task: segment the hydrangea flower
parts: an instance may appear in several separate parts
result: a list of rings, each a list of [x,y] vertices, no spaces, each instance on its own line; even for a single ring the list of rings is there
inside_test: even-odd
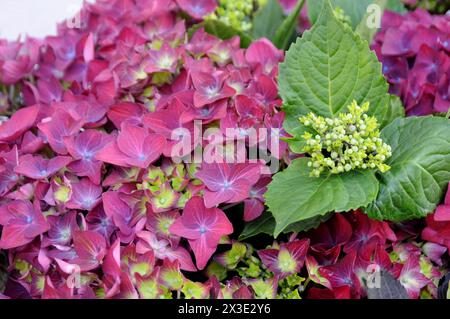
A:
[[[31,242],[37,236],[49,230],[50,226],[40,210],[40,208],[28,201],[13,201],[0,207],[0,223],[3,227],[2,234],[0,241],[0,247],[3,249],[9,249],[19,247]]]
[[[261,165],[257,164],[211,163],[213,164],[203,163],[201,169],[194,175],[203,182],[207,188],[205,191],[205,203],[207,207],[213,207],[222,203],[235,203],[243,200],[249,197],[250,193],[251,187],[257,183],[261,174]]]
[[[233,231],[233,227],[224,213],[219,208],[206,208],[202,198],[198,197],[194,197],[186,203],[185,208],[181,217],[179,218],[170,226],[169,231],[174,234],[188,239],[196,257],[196,261],[198,269],[203,269],[210,257],[214,252],[222,236],[231,234]]]
[[[283,129],[284,115],[277,88],[278,65],[285,55],[266,39],[254,40],[247,49],[241,48],[239,37],[221,40],[200,28],[189,38],[186,30],[217,10],[216,0],[125,1],[111,0],[85,4],[80,15],[83,28],[69,28],[67,24],[60,24],[57,35],[40,40],[26,39],[22,42],[0,40],[0,109],[2,113],[0,129],[0,223],[2,230],[0,245],[9,261],[8,280],[0,298],[260,298],[298,298],[303,296],[337,298],[362,297],[361,270],[374,261],[387,269],[417,296],[435,296],[446,245],[446,207],[428,221],[423,236],[431,241],[412,243],[410,228],[371,220],[361,212],[345,213],[327,222],[315,231],[292,235],[262,250],[237,240],[230,220],[218,206],[227,203],[244,208],[244,220],[256,219],[264,209],[264,193],[271,177],[261,173],[262,164],[239,163],[192,165],[170,158],[178,142],[194,131],[194,120],[204,125],[200,135],[210,127],[223,134],[228,127],[237,129],[246,148],[252,144],[246,133],[253,128],[267,128],[267,151],[288,163],[290,157],[284,140],[276,149],[270,143],[287,135]],[[446,103],[446,78],[432,66],[446,69],[445,37],[434,38],[437,28],[442,32],[441,18],[428,29],[422,26],[417,32],[431,49],[420,47],[416,42],[394,43],[395,31],[386,32],[383,62],[395,88],[408,88],[404,100],[427,109],[436,86],[435,109],[443,110]],[[249,26],[238,11],[240,4],[250,5],[249,1],[221,1],[229,22],[242,30]],[[405,57],[417,51],[414,74],[406,87],[402,80],[410,65]],[[195,139],[177,158],[183,160],[205,144]],[[206,269],[205,274],[221,275],[220,279],[198,277],[198,268]],[[227,207],[227,215],[234,221],[243,215]],[[297,1],[281,0],[287,14]],[[420,273],[427,279],[427,285],[416,285]],[[419,265],[406,266],[407,259],[419,260]],[[186,134],[171,135],[176,128],[182,128]],[[405,26],[400,28],[409,38],[412,34]],[[78,272],[80,281],[75,288],[74,275]],[[399,82],[394,76],[396,71],[399,66]],[[421,87],[425,80],[434,85]]]
[[[382,172],[386,172],[390,167],[383,162],[391,156],[391,147],[382,141],[380,137],[379,125],[375,117],[365,114],[369,108],[369,102],[359,106],[355,100],[348,107],[348,113],[340,113],[336,118],[325,118],[311,113],[300,118],[300,121],[308,131],[302,135],[307,145],[303,148],[304,152],[311,156],[308,166],[312,168],[310,175],[317,177],[324,172],[328,172],[335,174],[361,169],[378,169]]]
[[[282,244],[279,249],[268,249],[257,251],[260,257],[267,268],[276,274],[281,275],[280,279],[285,276],[293,274],[298,273],[303,266],[305,259],[309,246],[309,239],[303,239],[290,242],[286,244]]]

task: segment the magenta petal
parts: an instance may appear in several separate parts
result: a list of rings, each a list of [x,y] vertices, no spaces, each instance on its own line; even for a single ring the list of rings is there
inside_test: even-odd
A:
[[[33,126],[37,118],[40,109],[38,105],[22,108],[15,112],[11,119],[3,123],[0,127],[0,141],[5,142],[11,142],[15,140],[26,131]]]
[[[264,206],[262,202],[257,199],[252,198],[254,199],[246,199],[244,202],[244,221],[248,222],[256,219],[260,216],[264,210]]]
[[[419,297],[421,289],[427,285],[431,281],[421,273],[421,271],[418,257],[411,257],[412,258],[408,258],[401,271],[400,275],[399,280],[407,291],[410,297],[415,299]]]
[[[0,242],[0,248],[7,249],[18,247],[33,241],[35,237],[47,231],[51,227],[48,223],[40,210],[38,210],[28,201],[17,200],[19,201],[14,201],[2,207],[0,211],[2,215],[0,221],[3,225],[2,236]]]
[[[195,255],[197,268],[200,270],[204,269],[208,261],[213,254],[216,250],[216,246],[211,247],[208,244],[205,236],[203,236],[198,239],[194,240],[189,240],[189,243]]]
[[[111,246],[108,251],[105,257],[105,259],[102,268],[105,274],[114,277],[112,278],[116,278],[120,277],[121,272],[121,268],[120,245],[120,240],[117,239]]]
[[[23,225],[12,225],[8,227],[4,227],[2,232],[2,236],[0,240],[0,249],[10,249],[21,246],[27,244],[35,238],[30,238],[24,235],[26,230]]]
[[[169,230],[172,234],[189,239],[193,239],[194,240],[199,238],[200,237],[200,233],[194,229],[186,227],[186,225],[184,225],[183,221],[180,217],[170,226]]]
[[[434,262],[441,267],[443,263],[441,258],[446,251],[447,251],[447,247],[445,247],[435,243],[428,242],[423,245],[422,249],[427,256]]]
[[[70,157],[66,156],[57,156],[57,157],[50,159],[48,163],[48,169],[49,175],[51,175],[57,172],[71,163],[74,160]]]
[[[302,267],[305,260],[306,256],[309,246],[309,239],[303,239],[301,240],[297,240],[290,242],[285,245],[286,248],[294,259],[298,262],[298,268]]]
[[[124,123],[117,139],[117,144],[121,152],[132,158],[140,159],[141,158],[145,159],[146,155],[144,152],[144,142],[149,134],[148,130],[141,127],[135,126],[128,123]]]
[[[103,205],[106,215],[113,220],[115,225],[123,231],[129,228],[127,220],[131,222],[132,214],[132,210],[124,201],[120,199],[119,192],[110,191],[110,192],[103,193],[102,197],[103,199]]]
[[[79,258],[90,260],[89,259],[101,261],[105,255],[106,251],[106,242],[104,237],[95,232],[91,231],[76,231],[73,236],[74,246],[76,252]]]
[[[98,152],[95,156],[96,159],[103,162],[123,167],[130,167],[132,166],[128,164],[127,160],[127,156],[119,150],[116,140],[108,144]]]
[[[186,11],[192,17],[197,19],[201,19],[208,14],[213,12],[217,6],[217,4],[215,0],[176,0],[182,10]]]
[[[206,208],[202,198],[197,196],[192,198],[187,202],[182,215],[170,226],[169,231],[174,234],[188,239],[193,249],[196,256],[197,265],[200,270],[205,266],[209,258],[215,250],[222,236],[231,234],[233,231],[233,227],[224,213],[220,209],[214,208]],[[202,249],[206,249],[205,254],[202,253]]]
[[[159,158],[163,151],[166,141],[163,136],[156,134],[149,134],[148,130],[143,128],[132,125],[128,123],[124,123],[117,139],[117,145],[120,151],[124,154],[126,154],[126,161],[129,165],[142,168],[146,168],[154,161]]]
[[[60,109],[59,109],[49,118],[47,118],[37,125],[39,129],[44,135],[46,137],[48,142],[54,151],[62,155],[67,155],[67,150],[64,144],[64,138],[78,133],[80,129],[84,123],[82,119],[76,119],[70,114]]]
[[[450,182],[449,182],[446,195],[445,198],[444,203],[450,205]]]
[[[266,267],[273,272],[277,273],[279,272],[278,267],[278,258],[279,250],[275,249],[265,249],[263,250],[259,250],[258,252],[258,256],[259,256]]]
[[[206,207],[210,208],[215,207],[220,204],[229,202],[233,196],[233,194],[229,192],[225,192],[221,191],[213,192],[206,190],[204,192],[204,198]]]
[[[140,124],[143,113],[144,112],[143,107],[138,104],[128,102],[124,102],[115,105],[110,108],[107,114],[108,118],[113,122],[116,128],[120,128],[123,122],[127,121],[137,125]]]
[[[434,214],[434,219],[437,221],[450,221],[450,205],[439,205],[436,209],[435,213]]]
[[[176,257],[176,260],[180,262],[180,268],[183,270],[192,272],[197,271],[197,269],[193,263],[192,260],[191,256],[186,249],[180,246],[173,251],[172,255]]]
[[[67,207],[73,209],[77,209],[90,211],[101,201],[102,189],[101,187],[93,183],[87,178],[83,178],[80,182],[72,184],[72,194],[70,200],[66,204]]]
[[[21,157],[19,165],[15,168],[15,172],[17,173],[33,179],[43,179],[48,177],[54,174],[66,166],[72,161],[71,157],[58,156],[49,160],[47,160],[40,156],[24,155],[26,156]]]

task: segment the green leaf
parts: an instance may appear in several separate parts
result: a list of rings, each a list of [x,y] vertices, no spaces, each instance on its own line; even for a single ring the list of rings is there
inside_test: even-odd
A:
[[[372,115],[377,117],[380,127],[383,128],[399,117],[405,117],[405,109],[400,98],[394,95],[386,95],[387,104],[389,104],[384,108],[380,108],[373,110]]]
[[[262,8],[258,10],[253,19],[253,24],[252,35],[256,39],[264,37],[273,40],[275,36],[276,31],[280,26],[285,18],[283,10],[278,0],[269,0]]]
[[[378,191],[378,182],[373,171],[353,171],[341,174],[330,174],[317,177],[309,177],[310,169],[307,165],[309,160],[306,158],[300,158],[293,161],[287,169],[275,175],[272,182],[268,185],[268,190],[265,195],[266,204],[276,220],[276,225],[274,233],[275,237],[279,235],[286,227],[296,222],[308,219],[331,212],[342,212],[366,206],[376,198]]]
[[[352,23],[352,27],[355,29],[361,22],[367,14],[367,8],[372,4],[382,4],[381,13],[382,14],[384,9],[386,9],[400,13],[405,13],[406,9],[400,0],[335,0],[331,0],[332,8],[340,7],[350,19]],[[312,24],[314,24],[319,18],[321,10],[324,0],[309,0],[308,3],[308,15]],[[384,4],[381,2],[387,2]]]
[[[450,120],[445,118],[428,116],[429,117],[413,117],[398,119],[382,130],[381,138],[392,147],[393,156],[385,162],[392,167],[389,171],[379,176],[380,184],[380,190],[375,202],[368,206],[366,212],[371,218],[396,221],[400,221],[423,217],[432,212],[441,201],[450,178]]]
[[[246,223],[243,230],[239,236],[239,240],[244,240],[257,235],[261,234],[265,234],[272,235],[275,227],[275,221],[272,215],[268,212],[264,212],[259,218],[253,221]]]
[[[306,140],[301,136],[305,133],[308,132],[314,135],[318,134],[312,129],[304,126],[299,124],[299,125],[293,129],[291,131],[292,137],[290,138],[285,138],[285,140],[288,144],[290,148],[291,151],[297,154],[303,154],[304,152],[303,150],[306,145]]]
[[[250,45],[253,40],[250,35],[246,33],[229,26],[220,21],[212,19],[209,19],[195,25],[188,30],[188,35],[190,39],[194,33],[202,27],[206,30],[204,31],[219,38],[223,40],[229,39],[235,36],[240,36],[240,44],[242,48],[246,48]]]
[[[291,39],[291,35],[295,32],[301,10],[306,0],[298,0],[297,4],[293,10],[289,15],[283,22],[276,32],[273,42],[276,47],[283,50],[287,49]]]
[[[245,224],[244,228],[242,232],[239,237],[239,240],[244,240],[255,236],[260,234],[264,234],[273,235],[275,228],[275,220],[272,214],[268,212],[264,212],[262,216],[255,220]],[[286,234],[294,232],[300,233],[301,232],[305,232],[318,227],[323,223],[330,219],[333,213],[326,213],[328,214],[318,216],[289,225],[289,226],[282,232]]]
[[[405,7],[405,6],[401,0],[388,0],[388,2],[386,8],[388,10],[393,11],[398,13],[403,14],[407,12],[407,10]]]
[[[320,215],[307,219],[294,223],[286,227],[286,229],[282,232],[286,233],[297,232],[297,233],[301,232],[305,232],[318,227],[323,223],[330,219],[334,213],[335,212],[331,212],[323,215]]]
[[[286,116],[285,128],[291,135],[295,128],[299,126],[298,118],[310,112],[327,117],[332,117],[341,112],[354,100],[361,104],[368,101],[371,106],[368,115],[375,115],[382,123],[383,119],[378,116],[386,114],[389,103],[388,86],[382,74],[381,65],[376,56],[369,48],[367,44],[335,18],[328,0],[324,4],[322,15],[311,30],[304,33],[288,51],[284,62],[280,64],[279,85],[280,94],[283,99]]]
[[[355,28],[360,22],[366,13],[368,7],[374,0],[330,0],[331,4],[333,8],[340,7],[350,19],[352,23],[352,27]],[[329,0],[309,0],[308,3],[308,15],[312,24],[314,24],[320,19],[320,15],[323,3]]]

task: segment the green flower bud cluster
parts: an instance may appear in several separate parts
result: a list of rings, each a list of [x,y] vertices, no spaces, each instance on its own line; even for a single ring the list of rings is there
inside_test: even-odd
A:
[[[358,169],[377,169],[384,173],[391,168],[383,162],[391,156],[391,147],[385,143],[380,137],[379,125],[376,118],[365,114],[369,108],[369,102],[359,106],[355,100],[348,107],[348,113],[340,113],[337,117],[331,118],[325,118],[311,113],[300,118],[300,122],[303,124],[307,131],[301,137],[307,141],[303,151],[311,156],[308,166],[312,168],[310,175],[313,177],[319,177],[321,173],[326,172],[337,174]]]
[[[217,10],[208,18],[216,19],[232,27],[237,30],[244,31],[249,31],[252,27],[251,16],[254,11],[254,0],[219,0]]]

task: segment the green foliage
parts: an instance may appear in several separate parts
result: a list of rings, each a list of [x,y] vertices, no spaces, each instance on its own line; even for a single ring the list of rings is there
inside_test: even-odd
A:
[[[381,72],[381,66],[374,53],[370,51],[368,44],[337,18],[329,0],[325,0],[320,16],[312,29],[306,32],[288,51],[284,62],[280,64],[279,87],[286,114],[285,128],[293,137],[285,139],[293,151],[311,156],[312,160],[306,157],[294,160],[287,169],[275,175],[265,195],[266,203],[275,220],[267,214],[246,226],[240,238],[247,238],[260,233],[273,233],[275,237],[300,225],[300,229],[326,218],[332,213],[362,208],[373,218],[399,221],[422,217],[433,211],[442,198],[447,184],[450,179],[450,121],[442,117],[404,118],[404,109],[399,99],[388,93],[388,86]],[[370,145],[359,143],[354,151],[351,137],[354,124],[341,121],[346,117],[344,108],[355,100],[354,106],[363,105],[367,115],[359,114],[358,138],[367,129],[373,133],[377,143]],[[343,147],[357,153],[340,169],[335,163],[327,163],[341,156],[332,147],[338,140],[347,138]],[[374,149],[373,156],[378,156],[376,162],[363,164],[360,149],[365,147]],[[341,132],[330,132],[327,127],[341,127]],[[384,3],[387,8],[395,3],[391,0]],[[375,167],[385,174],[375,173]],[[383,130],[378,132],[377,122]],[[335,118],[342,120],[335,124]],[[355,9],[362,4],[357,3]],[[301,117],[301,125],[297,121]]]
[[[368,6],[374,1],[370,0],[330,0],[331,4],[333,8],[338,7],[342,9],[345,14],[350,18],[352,28],[355,28],[359,23],[365,14]],[[308,0],[308,15],[310,20],[313,25],[319,20],[321,11],[325,0]]]
[[[276,224],[274,232],[275,238],[288,226],[293,223],[311,218],[334,211],[339,212],[343,212],[361,207],[365,207],[376,198],[378,190],[378,182],[373,171],[368,170],[364,171],[352,171],[340,174],[328,174],[317,177],[311,177],[307,158],[301,158],[293,161],[287,169],[275,175],[265,195],[267,205],[275,218]]]
[[[385,108],[382,110],[380,109],[377,116],[381,128],[385,127],[396,119],[405,117],[405,108],[402,103],[399,97],[394,95],[390,95],[389,98],[389,107]],[[382,112],[380,111],[384,111],[384,113]]]
[[[376,4],[380,5],[381,13],[385,9],[401,13],[405,13],[406,9],[400,0],[330,0],[334,9],[338,7],[342,9],[345,15],[349,17],[351,24],[351,26],[354,30],[363,20],[367,13],[367,8],[372,4]],[[308,15],[312,24],[316,23],[319,18],[323,4],[325,0],[308,0]]]
[[[366,212],[373,218],[399,221],[423,217],[434,210],[442,198],[450,177],[450,120],[445,118],[427,116],[429,117],[414,117],[398,119],[385,128],[381,133],[383,140],[390,144],[392,148],[393,155],[386,163],[391,166],[391,171],[379,176],[380,184],[380,191],[374,203],[369,206]]]
[[[298,18],[305,2],[305,0],[298,0],[297,4],[293,10],[277,30],[273,41],[275,45],[280,49],[284,50],[288,49],[292,35],[296,32],[296,27],[298,22]]]
[[[239,237],[239,240],[245,240],[255,236],[261,234],[273,235],[275,228],[275,220],[272,214],[268,212],[264,212],[261,217],[255,220],[245,224],[244,228]],[[315,216],[315,217],[300,221],[292,224],[287,227],[282,233],[302,232],[317,228],[320,224],[327,221],[332,215],[332,213],[327,213],[329,214]]]
[[[275,221],[272,215],[268,212],[264,212],[259,218],[255,220],[245,224],[245,226],[239,237],[239,240],[245,240],[251,237],[261,234],[265,234],[272,235],[275,227]]]
[[[261,8],[257,11],[253,19],[253,27],[252,34],[254,38],[260,38],[265,37],[273,41],[277,30],[284,21],[285,17],[283,10],[278,0],[268,0],[268,2]]]
[[[288,51],[284,62],[280,64],[279,86],[280,94],[284,102],[284,109],[286,113],[286,128],[289,133],[293,133],[298,126],[298,118],[311,112],[324,117],[334,117],[355,99],[359,105],[369,101],[371,107],[368,115],[374,115],[380,123],[384,123],[386,114],[392,113],[388,91],[388,85],[381,72],[381,65],[376,56],[369,48],[367,44],[335,18],[333,11],[327,1],[320,18],[311,30],[304,33]]]
[[[290,14],[286,17],[284,14],[283,9],[278,0],[267,0],[262,6],[255,15],[253,19],[253,28],[252,35],[256,38],[260,38],[264,37],[270,39],[276,47],[283,50],[287,49],[296,33],[296,28],[301,10],[306,0],[299,0]]]

